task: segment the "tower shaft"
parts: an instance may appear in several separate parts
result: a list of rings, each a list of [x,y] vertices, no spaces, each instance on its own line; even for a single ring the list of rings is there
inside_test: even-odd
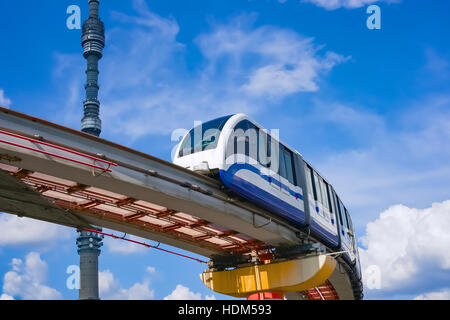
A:
[[[99,115],[100,103],[98,99],[98,77],[99,73],[98,66],[98,61],[103,57],[103,49],[105,45],[105,30],[103,22],[99,19],[99,0],[89,0],[89,17],[84,23],[82,29],[82,39],[83,55],[87,62],[87,68],[86,73],[87,81],[85,86],[86,94],[86,98],[84,102],[84,115],[81,121],[81,125],[82,131],[96,136],[101,134],[101,121]],[[103,237],[95,233],[83,230],[78,230],[77,244],[80,257],[80,281],[79,300],[99,300],[98,272],[98,258],[101,252],[102,241]]]
[[[103,49],[105,45],[105,31],[103,22],[99,19],[99,0],[89,0],[89,17],[84,23],[82,29],[82,40],[83,54],[87,62],[87,68],[86,72],[87,80],[85,87],[86,93],[86,98],[84,102],[84,116],[81,123],[82,131],[97,136],[99,136],[101,132],[101,121],[99,115],[100,103],[98,99],[98,89],[99,91],[98,80],[99,71],[98,68],[98,61],[103,57]]]
[[[103,236],[90,231],[78,230],[77,244],[80,257],[80,281],[79,300],[99,300],[98,274],[98,257],[100,254],[100,248],[103,244],[102,242]]]

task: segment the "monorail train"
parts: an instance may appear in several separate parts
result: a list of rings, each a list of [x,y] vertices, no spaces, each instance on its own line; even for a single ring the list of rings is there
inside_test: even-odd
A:
[[[330,183],[325,179],[296,151],[280,141],[274,132],[270,133],[244,114],[236,114],[208,121],[190,130],[182,139],[175,152],[174,163],[191,170],[217,176],[226,187],[246,199],[264,208],[302,230],[307,230],[311,237],[326,246],[330,252],[343,252],[342,257],[349,268],[352,282],[361,282],[361,274],[358,251],[351,219],[348,211]]]

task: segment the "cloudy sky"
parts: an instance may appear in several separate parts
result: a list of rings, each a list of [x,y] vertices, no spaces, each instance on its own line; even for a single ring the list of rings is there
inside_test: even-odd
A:
[[[175,129],[189,129],[193,123],[236,112],[245,112],[268,129],[280,129],[280,138],[299,151],[332,183],[350,210],[356,229],[366,284],[365,297],[371,299],[450,299],[450,57],[448,1],[392,0],[231,0],[224,1],[140,0],[130,1],[102,0],[101,15],[107,29],[107,44],[100,65],[100,92],[103,137],[168,160],[176,141],[170,141]],[[85,62],[81,54],[80,31],[66,28],[67,6],[76,4],[81,7],[83,20],[88,16],[87,0],[56,0],[34,1],[17,0],[0,2],[0,105],[79,129],[82,109]],[[67,285],[67,268],[78,263],[74,230],[0,213],[0,299],[75,299],[78,293]],[[204,267],[197,263],[114,240],[107,239],[100,258],[100,294],[103,299],[219,299],[226,298],[207,289],[198,278]],[[368,30],[366,8],[372,4],[381,7],[381,30]],[[379,274],[379,282],[367,282],[367,275]]]

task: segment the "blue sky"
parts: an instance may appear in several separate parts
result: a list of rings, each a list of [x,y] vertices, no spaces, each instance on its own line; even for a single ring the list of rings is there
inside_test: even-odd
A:
[[[101,16],[106,26],[107,44],[100,65],[100,94],[103,137],[168,160],[175,141],[171,141],[171,133],[178,128],[190,129],[195,119],[204,121],[226,114],[244,111],[268,129],[280,129],[281,138],[299,151],[333,184],[351,212],[359,242],[363,267],[377,266],[381,276],[380,288],[366,289],[366,298],[450,298],[450,257],[448,252],[450,219],[450,57],[448,1],[304,0],[278,0],[177,1],[143,0],[129,1],[109,0],[101,2]],[[82,109],[85,62],[81,54],[80,30],[68,30],[66,8],[74,3],[80,6],[83,20],[87,17],[87,1],[63,0],[29,1],[0,2],[0,31],[2,46],[0,53],[0,105],[79,129]],[[67,299],[77,298],[77,292],[66,288],[66,267],[78,263],[74,231],[1,214],[0,225],[10,233],[0,237],[0,294],[17,298],[39,298],[34,293]],[[162,299],[170,295],[191,298],[226,298],[208,290],[197,277],[204,267],[200,264],[150,250],[130,247],[107,241],[100,259],[104,298],[136,297]],[[381,7],[381,30],[368,30],[366,9],[371,3]],[[25,238],[23,230],[28,230],[30,235]]]

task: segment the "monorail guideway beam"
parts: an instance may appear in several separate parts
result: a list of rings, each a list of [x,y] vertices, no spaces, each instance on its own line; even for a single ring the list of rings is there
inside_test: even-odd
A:
[[[66,189],[67,197],[94,188],[102,189],[109,193],[122,195],[137,202],[144,201],[178,212],[193,215],[212,224],[243,234],[254,240],[273,246],[294,245],[302,242],[297,236],[297,230],[273,217],[270,224],[265,224],[270,218],[270,214],[248,203],[240,203],[231,199],[221,190],[217,181],[197,174],[167,162],[96,137],[6,109],[0,108],[0,134],[0,163],[37,173],[31,176],[34,180],[39,178],[38,173],[63,180],[56,184],[58,189],[67,180],[77,184],[79,189],[71,185],[72,190]],[[135,227],[131,222],[136,220],[112,220],[105,214],[95,214],[91,211],[85,210],[83,206],[73,206],[70,211],[76,216],[82,217],[91,224],[106,227],[162,242],[209,257],[222,251],[187,241],[179,237],[168,237],[168,232],[157,232]],[[11,134],[25,137],[30,140],[25,140]],[[102,203],[97,203],[96,209],[100,208]],[[116,213],[121,214],[122,211],[115,208]],[[116,205],[123,210],[127,207]],[[109,162],[118,164],[112,167]],[[54,149],[56,145],[62,149]],[[265,225],[256,229],[255,226]],[[84,191],[82,186],[87,186]],[[105,168],[101,170],[96,167]]]
[[[274,248],[298,246],[298,250],[280,250],[281,255],[292,258],[304,249],[297,230],[255,206],[230,199],[221,189],[218,182],[167,162],[96,137],[7,109],[0,108],[0,211],[76,228],[91,228],[95,226],[112,229],[170,245],[211,258],[228,253],[241,254]],[[337,266],[329,280],[336,287],[333,278],[342,279],[342,291],[337,293],[341,299],[352,290],[344,271],[336,274]],[[318,296],[313,293],[307,293],[312,297]],[[242,260],[235,263],[240,266]],[[289,292],[286,296],[294,295]]]

